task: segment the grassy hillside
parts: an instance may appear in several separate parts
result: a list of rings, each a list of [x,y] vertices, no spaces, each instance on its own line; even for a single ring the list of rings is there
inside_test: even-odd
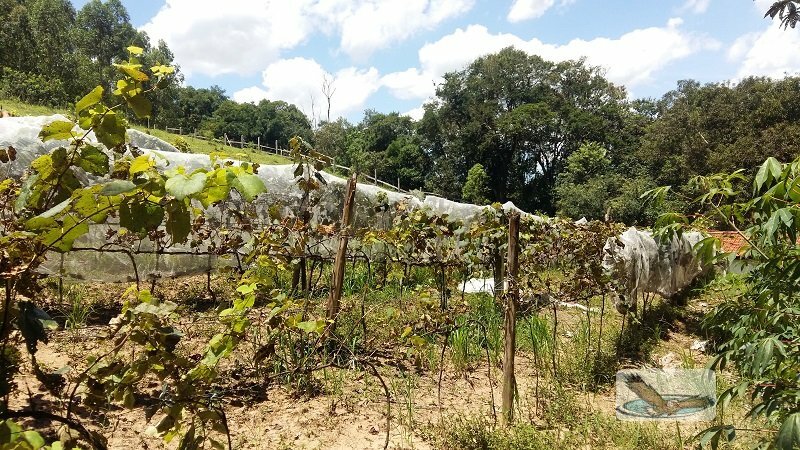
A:
[[[133,128],[157,137],[173,145],[179,137],[185,140],[189,145],[192,152],[196,153],[209,154],[213,152],[221,153],[231,158],[255,162],[261,164],[290,164],[290,160],[281,156],[251,149],[243,149],[206,141],[188,136],[183,136],[156,129],[147,129],[141,126],[134,125]],[[15,116],[43,115],[60,114],[70,115],[70,110],[30,104],[10,99],[0,98],[0,108],[10,112]]]

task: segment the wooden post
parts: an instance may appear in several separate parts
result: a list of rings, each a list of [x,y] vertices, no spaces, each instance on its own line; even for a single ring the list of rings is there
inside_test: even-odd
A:
[[[182,127],[179,127],[179,135],[182,135]]]
[[[282,152],[279,152],[278,145],[278,141],[276,138],[275,143],[275,153],[278,154],[278,153],[282,154]]]
[[[397,180],[397,188],[399,192],[400,189],[400,177],[398,177]]]
[[[240,137],[240,147],[243,148],[244,148],[244,138],[242,134]]]
[[[517,280],[518,267],[519,245],[518,241],[519,235],[520,215],[513,212],[509,219],[507,274],[508,286],[507,291],[504,296],[504,345],[502,391],[502,420],[507,426],[513,422],[513,414],[515,383],[514,368],[515,352],[516,320],[519,291]]]
[[[354,173],[348,181],[345,196],[339,236],[339,242],[334,262],[332,278],[332,285],[327,306],[327,317],[329,324],[325,334],[329,336],[335,331],[336,325],[336,319],[339,313],[342,288],[346,263],[346,254],[352,217],[353,209],[355,203],[356,181],[356,176]]]
[[[375,167],[374,172],[374,177],[373,175],[374,184],[377,185],[378,183],[377,174],[377,170]]]
[[[257,136],[257,150],[261,151],[260,137],[261,136]]]

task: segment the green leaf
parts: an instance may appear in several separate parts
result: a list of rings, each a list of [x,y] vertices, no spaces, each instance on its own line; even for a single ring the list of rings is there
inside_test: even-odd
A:
[[[192,424],[182,438],[178,446],[178,450],[194,450],[198,449],[197,442],[195,438],[195,429],[194,424]]]
[[[204,207],[207,208],[213,204],[228,198],[230,190],[227,174],[227,170],[223,169],[218,169],[208,174],[208,180],[206,189],[200,194],[200,200]]]
[[[168,204],[167,210],[168,216],[167,215],[166,229],[167,233],[171,236],[174,243],[185,243],[191,231],[191,216],[184,203],[179,201],[173,201]]]
[[[252,201],[257,195],[266,191],[266,187],[264,184],[262,179],[256,175],[243,173],[244,174],[238,174],[229,182],[230,186],[236,189],[248,201]]]
[[[23,431],[22,435],[25,441],[35,450],[41,449],[46,444],[44,440],[40,434],[35,431],[30,430],[28,431]]]
[[[136,46],[129,46],[125,49],[132,55],[138,56],[142,54],[144,50],[140,47]]]
[[[150,155],[145,154],[137,157],[130,163],[129,174],[133,175],[147,171],[155,165],[153,159]]]
[[[81,149],[79,157],[77,160],[77,165],[87,172],[99,176],[107,174],[109,169],[109,158],[105,153],[96,147],[90,145],[86,145]]]
[[[321,320],[315,320],[311,321],[305,321],[297,323],[297,328],[307,333],[316,333],[321,334],[325,327],[327,321]]]
[[[121,194],[129,192],[133,190],[137,187],[134,183],[128,180],[114,180],[104,185],[100,192],[101,195],[112,196]]]
[[[103,117],[99,125],[94,128],[95,135],[99,141],[109,149],[114,148],[120,145],[124,144],[126,135],[127,125],[125,119],[112,111],[108,111]]]
[[[786,419],[785,419],[780,429],[776,438],[775,445],[776,449],[781,450],[790,450],[800,448],[800,412],[789,415]]]
[[[69,198],[54,206],[53,207],[37,216],[39,218],[50,218],[54,217],[64,210],[65,210],[67,206],[71,203],[71,199]]]
[[[160,205],[149,202],[135,202],[124,201],[120,207],[120,225],[134,232],[143,233],[154,230],[160,226],[164,220],[165,212]]]
[[[137,95],[133,96],[124,96],[125,99],[128,105],[134,112],[138,118],[143,118],[150,117],[152,112],[152,103],[145,96],[141,95]]]
[[[35,186],[37,185],[41,175],[35,174],[28,177],[23,183],[20,189],[20,192],[15,202],[14,208],[16,213],[18,213],[25,209],[28,205],[29,201],[33,195]]]
[[[166,191],[177,199],[182,200],[187,197],[202,191],[205,186],[207,178],[206,173],[199,172],[189,176],[182,174],[178,174],[168,179],[165,184]]]
[[[782,166],[780,162],[773,157],[769,157],[761,166],[755,177],[754,183],[756,191],[760,190],[764,184],[771,182],[769,181],[779,179],[782,173]]]
[[[19,435],[22,431],[21,427],[13,421],[9,419],[0,422],[0,444],[9,444],[16,441]]]
[[[101,86],[97,86],[89,93],[76,103],[76,112],[79,114],[89,108],[99,103],[102,99],[102,95],[104,90]]]
[[[137,81],[141,82],[149,80],[149,77],[144,73],[137,69],[141,66],[137,64],[114,64],[115,67],[121,72]]]
[[[69,139],[73,137],[72,131],[75,125],[74,123],[66,121],[56,121],[44,126],[38,136],[45,142],[52,140],[62,140]]]
[[[72,215],[67,215],[63,220],[61,226],[52,229],[45,234],[42,239],[45,245],[50,246],[63,252],[69,251],[72,247],[75,240],[89,232],[88,222],[76,220]]]

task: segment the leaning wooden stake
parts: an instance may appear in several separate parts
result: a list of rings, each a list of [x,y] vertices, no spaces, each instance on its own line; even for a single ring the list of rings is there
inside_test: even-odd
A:
[[[340,302],[346,262],[346,254],[352,217],[356,188],[356,176],[354,173],[348,180],[342,217],[338,248],[335,257],[332,278],[332,284],[327,306],[327,318],[329,323],[326,334],[331,335],[335,329],[336,325],[336,320],[340,307]]]
[[[516,333],[515,329],[519,291],[517,280],[518,268],[519,246],[518,242],[520,221],[520,215],[514,212],[509,218],[508,253],[506,270],[508,283],[507,289],[504,295],[504,346],[502,392],[502,422],[507,425],[513,423],[513,406],[515,387],[514,367],[515,353],[515,341]]]

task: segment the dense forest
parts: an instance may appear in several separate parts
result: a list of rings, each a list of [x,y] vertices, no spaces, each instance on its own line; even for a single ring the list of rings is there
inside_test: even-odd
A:
[[[631,99],[623,88],[605,79],[603,70],[581,60],[555,63],[512,48],[479,58],[463,69],[446,74],[419,122],[400,114],[367,110],[357,125],[341,118],[315,126],[294,104],[264,100],[257,104],[233,102],[220,87],[198,88],[184,85],[179,68],[152,97],[153,111],[149,126],[168,126],[219,137],[225,134],[252,140],[287,142],[292,136],[301,136],[338,162],[408,187],[463,201],[513,201],[526,210],[592,219],[605,218],[632,224],[651,224],[661,211],[639,200],[642,193],[659,185],[669,185],[688,198],[693,194],[688,183],[695,176],[743,168],[749,177],[768,154],[787,161],[798,155],[794,143],[800,135],[800,79],[789,77],[779,80],[756,78],[705,84],[686,79],[659,99]],[[113,93],[114,62],[125,57],[127,45],[143,47],[142,65],[173,64],[173,54],[163,40],[153,45],[145,33],[134,28],[120,0],[92,0],[76,12],[69,0],[0,0],[0,96],[56,106],[68,105],[100,83]],[[665,208],[692,212],[677,198]]]

